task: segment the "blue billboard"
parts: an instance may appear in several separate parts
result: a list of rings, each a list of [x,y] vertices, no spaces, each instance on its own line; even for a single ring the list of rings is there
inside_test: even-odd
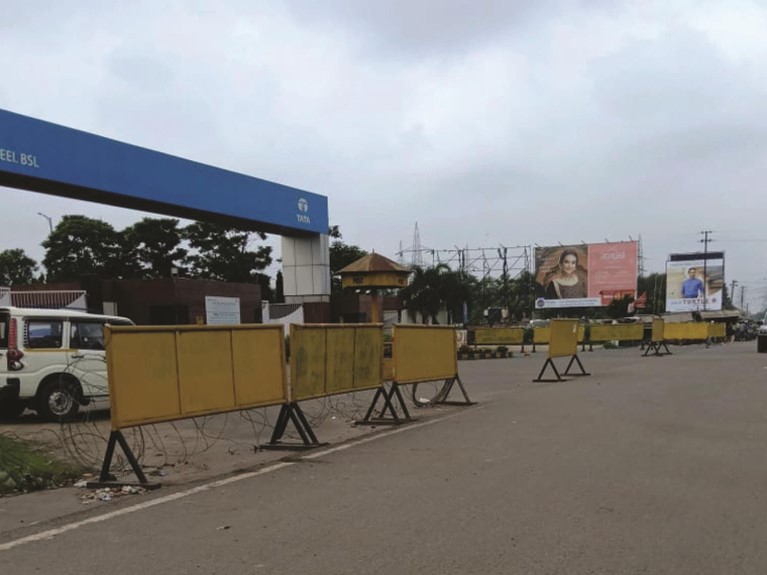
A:
[[[0,185],[195,220],[216,222],[235,227],[285,235],[324,234],[328,232],[328,208],[327,197],[87,133],[0,109]]]

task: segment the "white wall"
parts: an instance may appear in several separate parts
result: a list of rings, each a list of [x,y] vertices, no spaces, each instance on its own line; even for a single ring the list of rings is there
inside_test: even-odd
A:
[[[284,293],[286,303],[321,302],[329,302],[331,287],[329,259],[329,239],[327,235],[322,234],[310,237],[282,237],[282,246],[281,250]]]

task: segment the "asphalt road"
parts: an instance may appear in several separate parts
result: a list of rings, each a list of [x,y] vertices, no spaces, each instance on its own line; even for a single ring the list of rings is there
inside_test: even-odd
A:
[[[142,573],[271,573],[568,574],[764,574],[767,570],[767,497],[764,489],[767,466],[764,449],[767,428],[767,354],[757,354],[753,343],[673,348],[673,357],[641,358],[636,348],[580,354],[591,376],[560,383],[531,383],[545,359],[543,354],[509,360],[462,362],[459,370],[477,406],[429,411],[416,425],[385,429],[290,460],[270,463],[246,475],[234,475],[219,485],[176,486],[6,533],[0,539],[0,573],[85,573],[100,569],[115,575]]]

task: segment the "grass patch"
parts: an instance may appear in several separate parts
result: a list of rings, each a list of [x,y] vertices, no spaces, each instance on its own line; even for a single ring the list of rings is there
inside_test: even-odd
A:
[[[0,435],[0,495],[7,495],[16,493],[60,487],[68,484],[80,476],[83,471],[80,467],[58,461],[52,458],[38,445],[5,435]]]

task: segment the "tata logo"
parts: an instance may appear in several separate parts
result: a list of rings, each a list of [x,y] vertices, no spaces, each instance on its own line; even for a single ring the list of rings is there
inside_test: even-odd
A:
[[[311,223],[310,219],[308,215],[309,207],[308,201],[304,198],[300,198],[297,203],[297,208],[300,213],[296,214],[297,220],[300,223],[310,224]]]

